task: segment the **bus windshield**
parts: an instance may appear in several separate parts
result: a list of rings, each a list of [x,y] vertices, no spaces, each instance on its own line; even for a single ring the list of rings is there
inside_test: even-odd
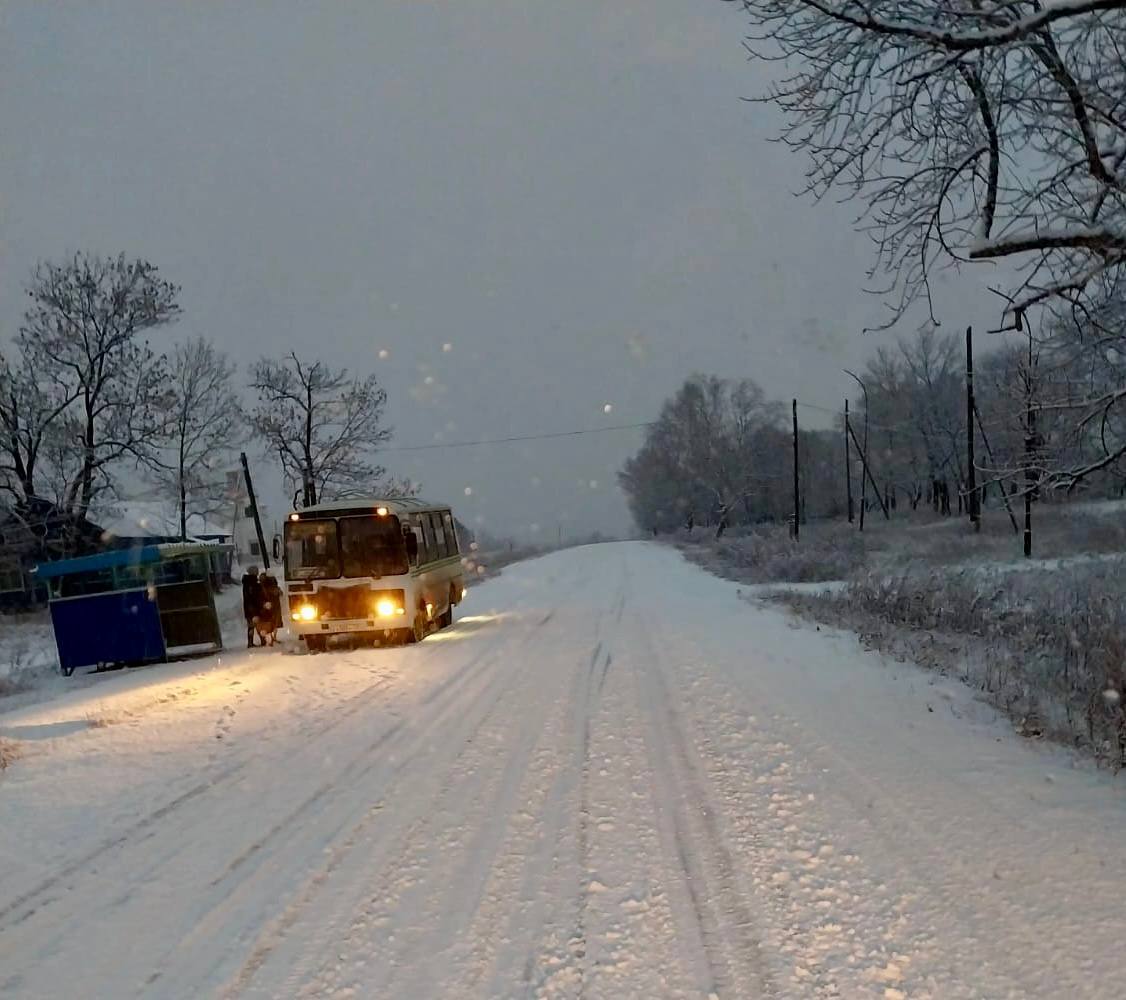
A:
[[[285,567],[287,580],[330,579],[340,577],[339,546],[335,519],[291,521],[285,525],[286,550]]]
[[[399,520],[395,517],[382,517],[361,516],[340,518],[339,527],[343,576],[349,578],[406,574],[409,570],[408,558]]]

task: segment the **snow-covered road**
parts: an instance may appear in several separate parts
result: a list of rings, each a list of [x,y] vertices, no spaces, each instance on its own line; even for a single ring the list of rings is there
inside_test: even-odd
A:
[[[0,735],[19,741],[25,756],[0,777],[0,995],[17,997],[698,998],[813,997],[1120,997],[1119,957],[1126,921],[1120,877],[1126,868],[1126,811],[1121,780],[1075,765],[1065,752],[1021,742],[957,685],[860,651],[854,636],[814,630],[650,544],[584,547],[513,567],[473,592],[457,627],[411,649],[338,651],[314,657],[259,650],[106,678],[39,706],[0,715]]]

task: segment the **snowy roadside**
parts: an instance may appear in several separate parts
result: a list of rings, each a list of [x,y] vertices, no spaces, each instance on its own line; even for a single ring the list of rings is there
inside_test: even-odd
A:
[[[1076,748],[1117,770],[1126,765],[1126,720],[1122,699],[1126,684],[1126,614],[1118,559],[1079,558],[1042,563],[1034,572],[1026,564],[996,565],[940,570],[912,567],[897,573],[872,573],[823,591],[779,589],[760,596],[783,603],[808,619],[854,631],[863,646],[907,660],[943,675],[955,677],[1008,717],[1020,735],[1047,738]]]
[[[45,612],[32,615],[7,616],[0,620],[0,707],[5,703],[5,699],[38,686],[52,676],[58,676],[58,663],[50,621]]]
[[[1122,516],[1124,505],[1118,501],[1047,506],[1035,512],[1034,531],[1035,560],[1022,558],[1022,540],[1001,511],[986,511],[980,533],[971,532],[963,518],[937,518],[922,512],[902,513],[888,522],[871,515],[863,532],[842,520],[803,523],[799,540],[791,539],[788,526],[781,524],[733,528],[718,538],[710,528],[665,537],[690,560],[720,577],[744,584],[778,583],[783,585],[836,581],[880,571],[896,574],[908,565],[933,569],[974,569],[983,573],[1015,567],[1050,570],[1076,564],[1126,559],[1126,520]]]
[[[156,677],[174,679],[210,660],[187,660],[104,672],[80,671],[67,678],[60,673],[54,636],[48,612],[44,610],[33,615],[0,618],[0,730],[4,716],[20,709],[96,687],[110,694],[151,685]],[[216,597],[225,650],[237,652],[245,646],[245,635],[241,611],[241,591],[237,585],[228,585]]]
[[[48,612],[44,610],[32,614],[0,618],[0,731],[4,716],[22,709],[93,688],[117,700],[123,692],[144,689],[155,683],[189,677],[214,662],[212,658],[194,659],[105,672],[81,671],[68,678],[60,674],[53,632]],[[497,577],[508,567],[544,555],[546,551],[523,546],[471,552],[465,559],[469,588]],[[223,660],[238,655],[246,646],[241,604],[241,590],[236,580],[215,596],[225,647]],[[292,643],[287,629],[283,628],[279,634],[280,649],[299,654],[304,651]],[[236,567],[236,578],[242,570]]]
[[[795,543],[782,527],[675,541],[684,557],[716,575],[742,584],[741,593],[747,600],[783,603],[811,621],[853,630],[867,647],[916,662],[930,670],[956,678],[1011,719],[1018,732],[1071,745],[1116,769],[1126,766],[1126,583],[1122,571],[1126,555],[1120,502],[1051,508],[1037,514],[1038,550],[1048,554],[1028,561],[1012,550],[1019,542],[1006,518],[994,510],[979,536],[958,519],[873,522],[862,536],[845,523],[812,523]]]

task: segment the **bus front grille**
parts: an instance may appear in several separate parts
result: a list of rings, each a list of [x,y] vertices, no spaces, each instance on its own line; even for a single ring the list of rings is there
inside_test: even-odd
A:
[[[394,600],[399,606],[403,606],[404,590],[374,590],[364,584],[345,588],[323,588],[316,593],[316,604],[320,612],[321,619],[365,619],[372,618],[378,601],[384,599]]]

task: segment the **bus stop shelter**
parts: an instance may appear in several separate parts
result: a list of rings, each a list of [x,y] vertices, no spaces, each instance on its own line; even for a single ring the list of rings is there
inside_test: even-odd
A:
[[[228,551],[231,546],[193,543],[168,543],[108,551],[89,556],[38,564],[33,573],[49,587],[49,607],[61,671],[69,677],[79,667],[108,668],[166,661],[176,657],[213,652],[222,649],[221,629],[214,601],[211,568],[214,555]]]

